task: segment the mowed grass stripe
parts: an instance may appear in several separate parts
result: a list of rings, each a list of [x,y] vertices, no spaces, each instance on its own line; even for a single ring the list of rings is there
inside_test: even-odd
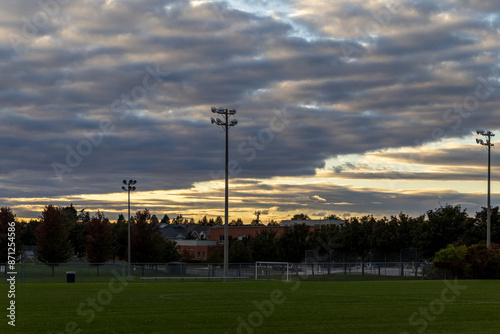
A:
[[[7,325],[7,284],[0,285],[0,292],[4,301],[3,321],[0,325],[0,333],[79,333],[133,333],[375,333],[417,333],[425,328],[425,333],[500,333],[500,327],[500,281],[461,281],[457,284],[463,288],[455,295],[444,281],[296,282],[227,282],[128,283],[121,292],[111,293],[108,284],[97,283],[73,284],[17,284],[16,289],[16,328]],[[113,287],[118,291],[119,283]]]

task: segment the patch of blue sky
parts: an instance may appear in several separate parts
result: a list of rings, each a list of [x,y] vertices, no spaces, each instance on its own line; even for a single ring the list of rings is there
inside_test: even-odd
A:
[[[297,19],[295,17],[296,12],[290,2],[285,0],[257,0],[253,1],[241,0],[226,0],[230,7],[260,16],[270,16],[277,20],[290,25],[293,29],[293,32],[289,35],[292,37],[297,37],[305,39],[309,41],[320,39],[321,35],[316,31],[301,22]]]

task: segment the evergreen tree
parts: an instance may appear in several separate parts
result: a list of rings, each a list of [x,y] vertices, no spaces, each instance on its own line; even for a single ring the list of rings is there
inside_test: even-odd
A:
[[[170,220],[167,214],[166,213],[162,219],[161,219],[160,223],[169,224],[170,224]]]

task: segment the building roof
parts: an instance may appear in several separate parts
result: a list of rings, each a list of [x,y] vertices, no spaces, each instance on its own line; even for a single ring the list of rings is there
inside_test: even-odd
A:
[[[292,226],[297,225],[304,224],[308,226],[315,226],[336,225],[341,225],[345,223],[345,220],[333,219],[330,219],[326,220],[282,220],[281,222],[281,226]]]
[[[161,231],[164,237],[168,239],[186,239],[189,235],[195,239],[199,239],[208,238],[210,234],[209,231],[210,226],[204,226],[196,224],[168,224],[161,227]]]

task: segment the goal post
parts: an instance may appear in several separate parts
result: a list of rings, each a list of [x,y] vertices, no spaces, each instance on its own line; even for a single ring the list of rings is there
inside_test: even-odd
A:
[[[291,266],[288,262],[274,262],[256,261],[255,264],[255,280],[284,280],[289,281],[291,278],[290,272]]]

